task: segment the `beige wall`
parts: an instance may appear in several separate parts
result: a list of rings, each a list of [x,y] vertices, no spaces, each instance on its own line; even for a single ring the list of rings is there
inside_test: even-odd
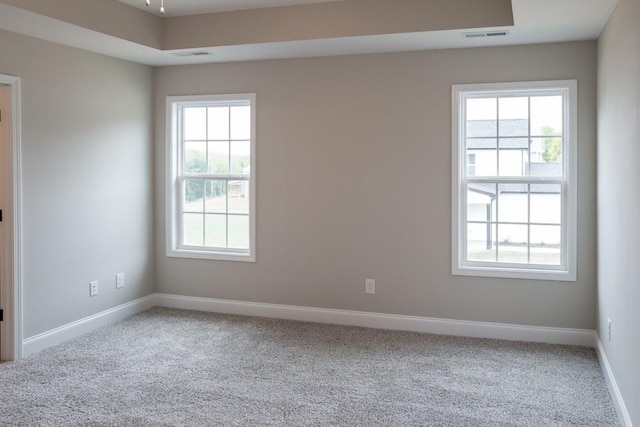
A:
[[[351,0],[345,1],[272,8],[253,9],[222,13],[165,18],[164,22],[165,28],[164,49],[178,49],[316,39],[324,39],[385,34],[411,33],[454,29],[456,30],[513,26],[513,14],[510,0],[400,0]]]
[[[593,328],[595,300],[595,73],[596,51],[594,42],[534,46],[404,53],[161,68],[155,72],[155,149],[150,146],[154,74],[150,68],[0,31],[0,73],[21,76],[23,88],[24,294],[25,338],[35,335],[155,291],[197,296],[460,319],[562,327]],[[450,276],[451,85],[457,83],[578,78],[579,82],[579,115],[580,241],[578,282],[572,283],[457,277]],[[243,263],[171,259],[164,256],[164,101],[166,95],[253,92],[258,94],[258,262]],[[116,292],[112,281],[119,270],[127,274],[127,288]],[[98,279],[102,288],[98,298],[88,298],[88,281]],[[377,279],[377,295],[364,295],[364,278]],[[157,219],[155,247],[157,268],[150,254],[154,247],[153,216]],[[152,209],[153,186],[158,200]],[[152,179],[154,155],[156,172]]]
[[[595,325],[596,285],[595,227],[596,101],[596,44],[592,42],[338,57],[160,68],[156,73],[156,137],[157,291],[184,295],[423,316],[558,327],[594,329]],[[579,81],[579,246],[577,283],[458,277],[451,276],[451,84],[575,78]],[[257,263],[244,263],[177,259],[165,257],[164,207],[165,193],[165,97],[169,95],[238,93],[257,92]],[[377,279],[377,295],[364,295],[364,278]]]
[[[388,34],[413,33],[430,31],[506,27],[513,26],[513,14],[510,0],[395,0],[356,0],[253,9],[219,13],[161,18],[113,0],[0,0],[0,4],[5,4],[68,23],[153,48],[167,50],[318,39]],[[168,3],[167,10],[171,10],[172,5]]]
[[[598,274],[599,289],[598,322],[598,331],[633,424],[640,425],[640,311],[637,306],[640,301],[640,281],[638,273],[638,261],[640,257],[640,193],[638,189],[640,179],[640,0],[621,0],[606,27],[599,44],[598,126],[598,247],[599,251]],[[612,341],[608,340],[607,319],[612,321]]]
[[[163,47],[163,39],[164,31],[162,18],[150,14],[131,7],[117,1],[89,0],[0,0],[2,3],[72,24],[81,27],[120,38],[135,43],[159,49]]]
[[[151,120],[153,74],[150,68],[6,32],[0,31],[0,73],[20,76],[22,85],[23,263],[23,296],[24,338],[30,337],[153,292],[153,261],[151,257],[153,240]],[[115,273],[126,272],[127,287],[115,292]],[[89,299],[89,280],[100,280],[100,296]]]

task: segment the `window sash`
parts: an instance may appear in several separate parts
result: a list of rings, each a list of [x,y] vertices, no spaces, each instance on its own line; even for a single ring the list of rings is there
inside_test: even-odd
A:
[[[192,179],[215,180],[225,180],[229,181],[234,180],[251,181],[251,174],[203,174],[193,173],[185,174],[187,173],[179,175],[176,179],[180,181],[183,181],[187,179]]]
[[[550,270],[565,271],[568,266],[568,254],[567,245],[569,237],[566,226],[567,210],[567,184],[565,180],[556,179],[552,180],[536,180],[532,181],[520,179],[475,179],[473,180],[464,180],[461,185],[460,196],[460,205],[465,207],[461,214],[462,218],[460,226],[461,234],[460,243],[460,253],[462,257],[459,262],[463,266],[489,268],[487,267],[539,270]],[[503,262],[497,261],[478,261],[469,259],[468,236],[468,224],[490,224],[498,226],[502,225],[527,226],[527,263]],[[527,221],[518,222],[501,220],[499,214],[499,199],[496,194],[496,209],[495,218],[487,221],[469,220],[467,195],[470,183],[489,183],[498,186],[502,183],[512,184],[514,183],[528,185],[527,192]],[[531,190],[530,186],[538,183],[560,185],[560,190],[559,194],[561,210],[559,223],[537,222],[531,220]],[[553,264],[531,263],[531,249],[533,245],[531,240],[531,227],[555,227],[560,226],[560,264]],[[495,243],[497,256],[501,243],[497,237]]]

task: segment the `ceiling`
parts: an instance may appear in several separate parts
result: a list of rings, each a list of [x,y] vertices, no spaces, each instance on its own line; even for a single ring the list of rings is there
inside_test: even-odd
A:
[[[485,0],[165,0],[166,17],[155,16],[144,4],[144,0],[48,0],[44,2],[26,2],[22,0],[0,0],[0,29],[14,32],[111,56],[154,66],[338,55],[561,42],[597,39],[618,0]],[[509,35],[502,37],[465,38],[463,33],[478,31],[507,30]],[[496,16],[502,14],[500,19],[491,20],[493,14],[480,8],[462,13],[454,5],[465,4],[470,8],[485,4],[495,8]],[[439,25],[441,8],[445,17],[447,8],[451,25]],[[434,13],[412,13],[409,5],[417,11],[429,6]],[[504,20],[505,12],[497,7],[508,8],[508,20]],[[152,8],[159,7],[160,0],[152,0]],[[206,15],[190,15],[196,12],[217,12]],[[475,20],[476,15],[483,15],[484,21]],[[406,11],[396,5],[407,5]],[[203,55],[193,56],[194,51]]]
[[[165,6],[165,16],[169,17],[176,16],[183,16],[199,14],[217,13],[222,12],[255,9],[287,6],[338,1],[343,0],[164,0]],[[145,0],[117,0],[122,3],[132,6],[156,15],[160,15],[160,4],[161,0],[150,0],[151,6],[147,8]]]

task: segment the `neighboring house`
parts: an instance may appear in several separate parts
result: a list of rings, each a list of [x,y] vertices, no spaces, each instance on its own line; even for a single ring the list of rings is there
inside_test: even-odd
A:
[[[229,181],[229,197],[240,197],[244,198],[248,196],[249,192],[249,182],[245,180],[239,180],[235,181]],[[250,164],[242,169],[242,174],[250,174]]]
[[[470,248],[492,250],[497,243],[517,246],[530,240],[532,244],[542,245],[548,247],[558,247],[560,243],[560,231],[551,225],[560,225],[560,185],[532,185],[530,190],[526,184],[513,184],[497,186],[493,184],[470,184],[467,199],[469,221],[487,221],[486,226],[469,226],[467,231]],[[553,136],[542,138],[529,138],[528,120],[502,120],[498,123],[494,120],[470,120],[466,129],[467,139],[467,176],[492,176],[498,174],[502,176],[562,176],[562,157],[557,157],[553,163],[544,160],[547,143],[558,138]],[[548,227],[539,226],[531,232],[527,227],[514,225],[504,228],[497,234],[495,224],[499,222],[525,222],[529,214],[526,201],[527,197],[536,223],[549,224]]]

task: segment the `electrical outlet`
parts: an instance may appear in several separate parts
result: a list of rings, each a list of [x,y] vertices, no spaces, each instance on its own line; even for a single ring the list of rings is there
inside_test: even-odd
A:
[[[116,289],[123,288],[125,285],[124,273],[120,273],[116,274]]]
[[[611,337],[612,337],[611,333],[612,325],[611,321],[608,317],[607,320],[607,325],[608,337],[608,341],[611,342]]]
[[[97,296],[99,292],[99,286],[98,281],[91,281],[90,284],[90,296],[93,297],[93,296]]]
[[[365,282],[365,293],[368,294],[375,294],[375,280],[373,279],[366,279]]]

